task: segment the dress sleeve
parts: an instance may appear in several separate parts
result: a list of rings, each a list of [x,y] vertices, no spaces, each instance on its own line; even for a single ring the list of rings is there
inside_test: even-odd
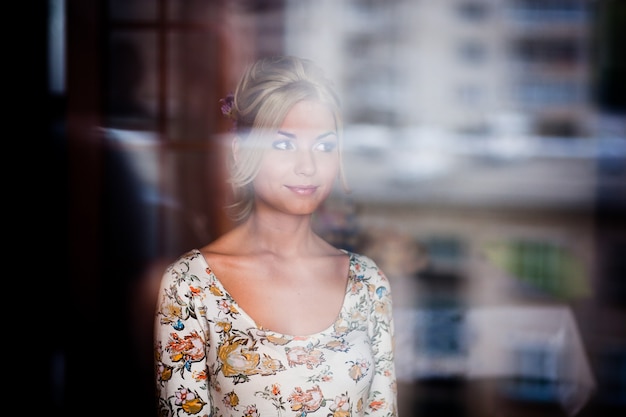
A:
[[[154,344],[156,388],[158,414],[162,417],[197,415],[210,415],[211,405],[208,384],[206,356],[208,341],[202,305],[203,289],[197,276],[190,272],[191,259],[183,257],[168,267],[162,278],[158,294],[156,313],[154,323]]]
[[[373,267],[372,272],[373,276],[370,287],[371,305],[369,315],[369,331],[375,364],[375,372],[366,408],[367,414],[371,417],[397,417],[397,386],[394,362],[394,325],[392,311],[392,300],[389,282],[385,275],[371,260]]]

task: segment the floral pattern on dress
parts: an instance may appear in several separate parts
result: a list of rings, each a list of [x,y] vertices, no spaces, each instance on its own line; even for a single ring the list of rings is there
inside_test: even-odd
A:
[[[160,286],[155,322],[155,371],[159,416],[165,417],[205,416],[218,417],[349,417],[354,416],[397,417],[397,391],[394,365],[392,308],[389,283],[384,274],[369,257],[349,252],[350,264],[347,287],[341,310],[335,322],[324,331],[308,336],[287,335],[261,328],[244,312],[225,289],[200,252],[195,249],[180,257],[166,269]]]

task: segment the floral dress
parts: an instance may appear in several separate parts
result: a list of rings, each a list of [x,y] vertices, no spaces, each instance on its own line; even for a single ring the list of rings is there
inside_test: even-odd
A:
[[[393,351],[393,326],[389,281],[369,257],[349,252],[350,262],[348,282],[341,312],[331,326],[318,333],[305,336],[287,335],[261,328],[240,308],[215,275],[200,252],[194,249],[181,257],[167,268],[161,283],[155,321],[155,357],[159,416],[264,417],[274,416],[313,417],[339,417],[362,416],[392,417],[397,415],[397,395]]]

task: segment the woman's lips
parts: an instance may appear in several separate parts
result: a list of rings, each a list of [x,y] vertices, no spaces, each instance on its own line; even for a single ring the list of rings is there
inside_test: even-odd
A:
[[[319,187],[315,186],[287,186],[287,188],[291,190],[293,192],[299,195],[305,196],[313,194],[317,189]]]

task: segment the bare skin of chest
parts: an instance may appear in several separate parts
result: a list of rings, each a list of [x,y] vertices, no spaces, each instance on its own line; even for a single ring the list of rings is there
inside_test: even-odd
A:
[[[289,335],[310,335],[326,329],[335,321],[341,309],[345,295],[348,271],[348,256],[327,256],[279,262],[271,256],[257,256],[251,257],[227,256],[205,253],[209,265],[224,287],[246,313],[260,326],[266,329]]]

